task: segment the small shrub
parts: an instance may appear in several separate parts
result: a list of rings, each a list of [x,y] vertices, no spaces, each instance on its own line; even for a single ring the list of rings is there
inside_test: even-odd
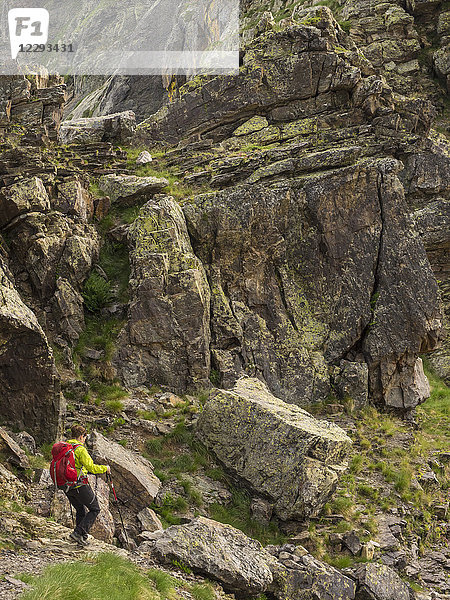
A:
[[[181,561],[175,560],[177,559],[172,559],[172,564],[179,569],[187,574],[191,574],[193,572],[192,571],[186,564]]]
[[[148,571],[148,575],[150,579],[154,582],[156,588],[160,595],[162,600],[170,600],[176,598],[175,589],[175,585],[177,580],[169,574],[156,568],[153,568]]]
[[[341,28],[344,32],[349,33],[352,25],[351,21],[345,20],[347,21],[340,21],[338,22]],[[376,303],[376,300],[375,301]]]
[[[146,441],[146,448],[150,455],[156,454],[160,454],[162,450],[163,446],[163,441],[159,438],[151,438]]]
[[[97,381],[92,381],[90,385],[92,391],[100,400],[105,402],[106,407],[113,412],[121,412],[123,409],[123,404],[119,401],[123,398],[127,396],[127,392],[119,384],[107,384]]]
[[[207,584],[194,584],[189,587],[189,591],[195,600],[215,600],[216,596],[213,588],[211,584],[205,583]]]
[[[111,302],[112,298],[111,285],[109,281],[107,281],[97,273],[92,271],[84,286],[82,294],[85,306],[91,313],[97,313]]]
[[[109,411],[114,413],[118,413],[123,411],[124,407],[123,403],[119,400],[109,400],[105,402],[105,406]]]
[[[396,474],[394,486],[397,492],[403,493],[409,490],[411,485],[411,478],[412,476],[411,471],[407,466],[402,466]]]
[[[157,416],[155,411],[141,410],[139,410],[137,414],[139,418],[152,421],[157,419]]]
[[[331,556],[326,554],[322,557],[325,562],[338,569],[342,569],[352,567],[354,560],[351,556]]]
[[[361,496],[371,499],[376,499],[379,495],[379,491],[369,485],[364,484],[360,484],[357,489]]]
[[[220,383],[220,373],[219,371],[215,369],[211,369],[209,378],[212,384],[217,387]]]
[[[364,459],[363,455],[359,454],[355,454],[352,458],[350,465],[350,471],[353,473],[358,473],[363,469],[364,463]]]

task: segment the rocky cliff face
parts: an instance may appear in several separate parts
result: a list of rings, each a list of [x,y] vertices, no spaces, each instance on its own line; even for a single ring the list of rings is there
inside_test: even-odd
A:
[[[183,207],[192,247],[204,266],[210,290],[211,363],[222,385],[230,386],[243,372],[265,380],[273,392],[291,403],[310,403],[326,396],[334,386],[344,387],[349,370],[357,374],[363,398],[368,395],[379,403],[408,412],[428,395],[418,354],[435,349],[440,336],[441,317],[438,287],[409,208],[433,171],[441,183],[447,180],[448,156],[443,138],[438,143],[430,132],[433,110],[430,103],[397,95],[341,30],[328,8],[322,6],[300,16],[300,24],[258,36],[244,54],[242,73],[238,78],[216,78],[206,82],[193,80],[183,88],[181,98],[138,127],[142,139],[179,143],[168,160],[185,173],[185,181],[205,182],[220,191],[196,197]],[[432,183],[427,202],[449,185]],[[171,311],[168,323],[183,316]]]

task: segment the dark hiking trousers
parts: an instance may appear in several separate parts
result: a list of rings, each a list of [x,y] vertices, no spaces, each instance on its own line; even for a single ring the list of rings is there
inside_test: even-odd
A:
[[[75,532],[82,536],[87,536],[100,511],[99,503],[92,489],[89,485],[82,485],[82,486],[68,490],[66,493],[67,498],[76,511],[76,523]]]

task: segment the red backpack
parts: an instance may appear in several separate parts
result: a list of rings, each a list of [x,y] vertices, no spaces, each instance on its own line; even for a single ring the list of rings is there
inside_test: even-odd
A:
[[[62,487],[67,486],[71,487],[77,483],[78,479],[77,471],[75,465],[75,457],[74,450],[82,444],[73,445],[66,442],[58,442],[53,445],[51,453],[53,458],[50,465],[50,475],[56,487]]]

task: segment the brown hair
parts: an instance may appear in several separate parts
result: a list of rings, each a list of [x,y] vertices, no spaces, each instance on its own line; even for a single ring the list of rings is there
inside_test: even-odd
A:
[[[73,425],[71,429],[71,434],[73,438],[77,439],[83,435],[87,434],[87,430],[81,425]]]

